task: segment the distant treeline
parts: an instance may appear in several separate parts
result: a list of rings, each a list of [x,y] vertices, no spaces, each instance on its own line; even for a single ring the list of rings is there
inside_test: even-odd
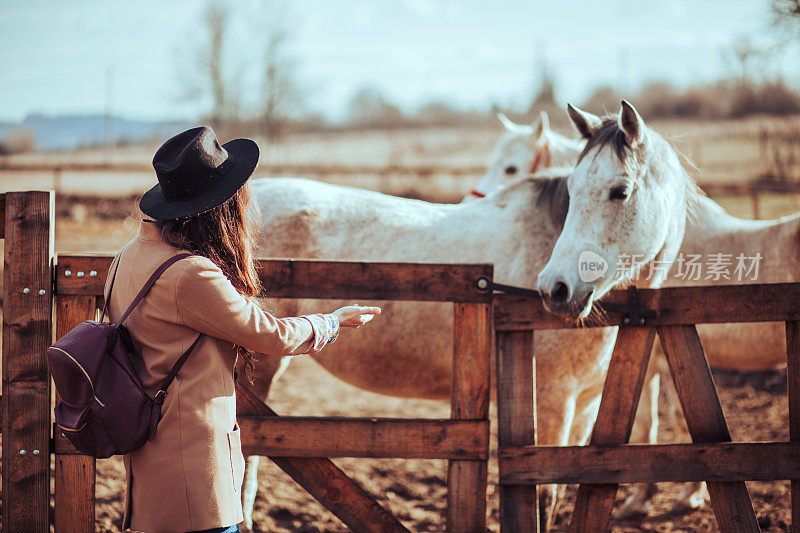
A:
[[[604,106],[610,106],[608,110],[615,110],[622,96],[634,102],[640,112],[649,118],[702,118],[713,119],[736,118],[757,114],[782,116],[800,113],[800,93],[787,85],[782,79],[758,82],[735,80],[727,80],[681,90],[667,83],[659,82],[648,84],[637,93],[632,95],[621,95],[610,87],[599,87],[584,104],[585,109],[596,113],[604,111]]]

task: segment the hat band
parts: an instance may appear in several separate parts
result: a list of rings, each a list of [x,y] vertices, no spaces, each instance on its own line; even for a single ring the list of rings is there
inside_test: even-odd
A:
[[[166,201],[172,203],[187,201],[203,194],[211,190],[219,183],[219,179],[229,173],[235,164],[234,157],[230,156],[218,166],[210,171],[205,180],[197,180],[191,183],[185,183],[182,188],[180,195],[167,194],[162,185],[162,192]]]

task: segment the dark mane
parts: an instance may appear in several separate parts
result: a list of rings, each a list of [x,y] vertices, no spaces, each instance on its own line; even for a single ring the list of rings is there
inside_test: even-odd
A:
[[[577,159],[578,163],[591,151],[595,148],[610,145],[620,161],[624,163],[632,148],[627,139],[624,133],[619,127],[616,117],[607,117],[603,119],[603,125],[589,138],[585,147]]]
[[[537,206],[546,209],[554,225],[559,228],[563,228],[569,207],[569,196],[567,186],[567,176],[559,176],[557,177],[535,178],[531,180],[537,185],[538,193]]]

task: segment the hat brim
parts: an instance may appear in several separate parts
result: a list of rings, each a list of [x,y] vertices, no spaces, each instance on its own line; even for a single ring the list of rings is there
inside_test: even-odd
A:
[[[182,201],[170,201],[164,196],[160,183],[154,186],[144,194],[139,203],[139,207],[143,213],[155,219],[166,220],[178,219],[199,214],[212,209],[224,203],[236,194],[252,175],[257,165],[259,157],[259,149],[256,143],[250,139],[243,138],[232,140],[222,146],[228,153],[228,159],[232,161],[232,165],[229,171],[219,179],[211,189],[193,198]]]

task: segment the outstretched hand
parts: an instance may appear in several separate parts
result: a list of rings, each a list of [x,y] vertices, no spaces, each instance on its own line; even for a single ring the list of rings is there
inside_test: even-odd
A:
[[[340,327],[359,328],[371,320],[376,315],[381,313],[380,307],[369,307],[354,305],[341,307],[332,313],[339,319]]]

